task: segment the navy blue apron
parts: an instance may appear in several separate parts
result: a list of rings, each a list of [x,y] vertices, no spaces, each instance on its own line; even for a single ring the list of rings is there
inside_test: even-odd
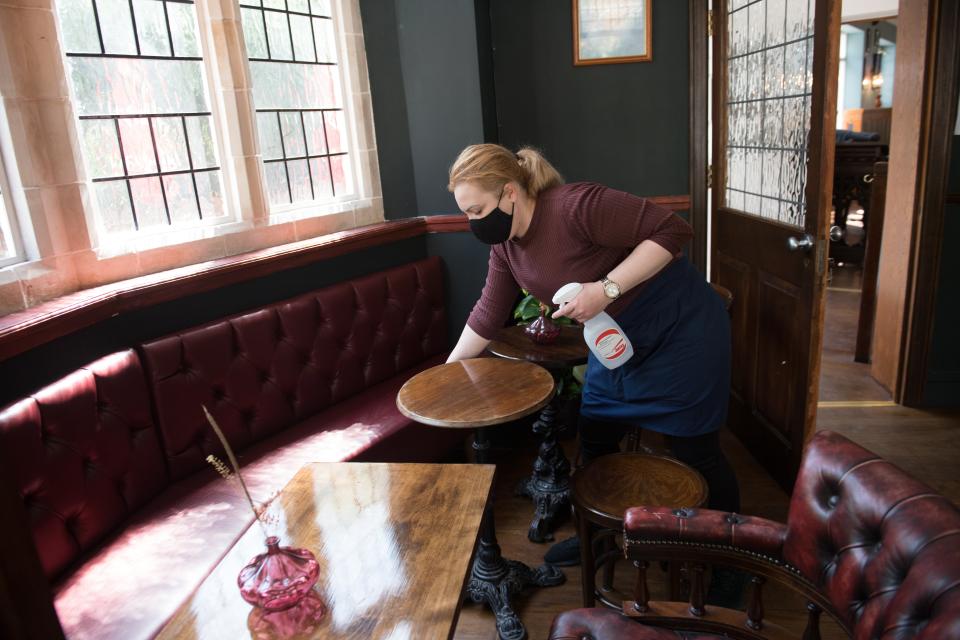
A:
[[[723,300],[684,257],[669,265],[649,282],[634,301],[614,318],[630,339],[634,352],[633,357],[619,368],[608,370],[590,353],[583,389],[581,415],[597,420],[624,423],[676,436],[696,436],[718,430],[726,420],[730,382],[730,324]]]

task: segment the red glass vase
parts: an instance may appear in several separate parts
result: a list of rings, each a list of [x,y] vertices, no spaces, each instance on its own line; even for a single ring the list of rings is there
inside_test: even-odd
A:
[[[313,554],[308,550],[279,546],[279,537],[271,536],[266,539],[267,552],[256,556],[238,575],[238,584],[242,597],[249,603],[266,611],[282,611],[299,603],[311,590],[318,578],[319,566]]]
[[[545,345],[555,343],[560,336],[561,330],[546,313],[545,307],[541,307],[540,316],[537,318],[525,329],[525,333],[532,342]]]

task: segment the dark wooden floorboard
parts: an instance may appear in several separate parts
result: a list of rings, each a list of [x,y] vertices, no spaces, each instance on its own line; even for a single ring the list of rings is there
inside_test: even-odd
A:
[[[888,459],[960,504],[960,478],[955,477],[956,460],[960,460],[960,412],[932,412],[908,409],[900,406],[838,407],[829,403],[867,401],[876,403],[890,400],[889,394],[869,376],[869,366],[852,362],[859,294],[845,290],[858,285],[857,274],[844,271],[834,277],[833,289],[828,292],[820,400],[826,402],[818,411],[818,428],[838,431]],[[532,464],[536,445],[523,424],[498,430],[492,457],[498,466],[495,511],[499,541],[506,557],[537,566],[548,546],[530,543],[525,536],[533,508],[529,500],[513,496],[513,489]],[[743,512],[785,522],[788,509],[788,497],[733,436],[725,431],[721,440],[740,481]],[[562,611],[580,607],[580,567],[563,568],[568,581],[562,586],[525,592],[514,601],[531,639],[546,639],[553,617]],[[788,592],[767,587],[764,598],[769,620],[795,631],[799,638],[805,622],[804,603]],[[463,607],[455,637],[461,640],[496,639],[493,615],[484,607],[467,601]],[[632,586],[632,568],[623,563],[618,567],[616,585],[627,592]],[[665,597],[666,584],[658,570],[650,572],[654,598]],[[822,630],[824,640],[846,638],[838,626],[825,618]],[[556,534],[559,540],[574,535],[572,523],[566,522]],[[569,457],[574,453],[575,442],[568,440],[562,443]],[[644,436],[656,447],[657,437]]]

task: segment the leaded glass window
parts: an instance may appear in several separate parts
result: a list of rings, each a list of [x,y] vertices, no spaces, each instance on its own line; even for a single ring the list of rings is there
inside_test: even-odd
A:
[[[82,151],[96,200],[99,227],[108,234],[195,224],[225,216],[223,188],[204,73],[195,6],[191,0],[56,0],[68,72],[78,118]]]
[[[810,129],[812,74],[814,0],[729,0],[727,20],[727,129],[725,202],[728,207],[748,213],[802,227],[805,219],[806,154]]]
[[[349,152],[347,122],[342,100],[334,23],[329,0],[241,0],[240,7],[245,41],[250,63],[259,137],[268,197],[272,206],[327,200],[354,192],[352,158]]]

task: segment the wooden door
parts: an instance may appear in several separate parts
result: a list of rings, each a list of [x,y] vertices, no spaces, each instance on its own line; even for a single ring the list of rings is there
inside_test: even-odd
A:
[[[713,75],[713,195],[712,280],[733,292],[732,321],[733,359],[729,426],[785,489],[791,490],[805,443],[815,424],[828,243],[827,227],[831,203],[836,107],[840,0],[715,0]]]

